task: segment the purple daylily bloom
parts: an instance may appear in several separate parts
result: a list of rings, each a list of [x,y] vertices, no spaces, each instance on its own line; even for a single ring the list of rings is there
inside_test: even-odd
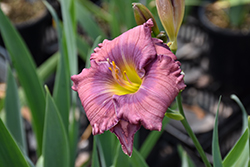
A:
[[[72,89],[78,92],[81,101],[91,125],[93,135],[100,134],[107,130],[109,130],[117,136],[122,146],[123,152],[131,156],[133,148],[133,143],[134,135],[141,125],[150,130],[156,130],[160,131],[162,126],[162,120],[167,109],[179,92],[185,88],[183,77],[181,73],[180,64],[176,59],[176,57],[161,40],[151,37],[151,28],[154,24],[150,18],[147,22],[128,31],[111,41],[105,40],[96,48],[91,56],[91,67],[88,69],[84,68],[79,75],[74,75],[71,78],[74,83]]]

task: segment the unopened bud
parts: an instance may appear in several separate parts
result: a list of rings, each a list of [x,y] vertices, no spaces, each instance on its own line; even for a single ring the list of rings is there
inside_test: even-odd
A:
[[[152,30],[154,37],[156,37],[160,32],[156,22],[152,14],[147,7],[140,3],[132,3],[134,14],[135,20],[137,24],[137,25],[141,25],[145,23],[147,23],[145,22],[151,18],[153,22],[154,26],[151,30]]]
[[[183,19],[185,6],[185,0],[156,0],[156,5],[158,13],[159,16],[162,24],[169,38],[170,42],[172,42],[170,49],[176,51],[177,47],[177,36]]]

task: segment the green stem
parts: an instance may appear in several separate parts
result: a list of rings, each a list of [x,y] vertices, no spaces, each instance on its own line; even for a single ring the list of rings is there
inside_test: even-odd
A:
[[[181,98],[181,92],[180,92],[177,97],[176,100],[177,98],[177,103],[179,110],[179,112],[183,115],[184,119],[182,120],[181,121],[181,122],[186,130],[188,134],[192,140],[203,161],[206,167],[211,167],[211,165],[208,160],[204,152],[204,151],[195,135],[192,130],[190,126],[187,121],[186,117],[183,110]]]

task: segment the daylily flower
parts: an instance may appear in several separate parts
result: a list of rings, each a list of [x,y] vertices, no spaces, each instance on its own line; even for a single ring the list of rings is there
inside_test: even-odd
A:
[[[183,19],[185,7],[185,0],[156,0],[156,5],[159,17],[164,28],[167,33],[170,40],[171,46],[170,45],[171,50],[176,51],[177,49],[177,36]]]
[[[151,28],[154,24],[150,18],[147,22],[128,31],[111,41],[105,40],[96,48],[91,56],[91,67],[88,69],[84,68],[79,75],[74,75],[71,78],[74,83],[72,89],[78,92],[81,101],[91,125],[93,135],[100,134],[107,130],[109,130],[117,136],[122,146],[123,152],[131,156],[133,148],[133,143],[134,135],[141,125],[150,130],[156,130],[160,131],[162,126],[162,120],[167,109],[179,92],[185,88],[179,62],[176,61],[176,57],[161,40],[151,37]]]

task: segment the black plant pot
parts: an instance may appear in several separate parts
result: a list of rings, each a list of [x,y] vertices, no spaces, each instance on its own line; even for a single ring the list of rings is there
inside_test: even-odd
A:
[[[246,94],[248,84],[247,82],[248,76],[250,76],[249,72],[250,52],[250,33],[246,34],[236,31],[231,31],[233,30],[219,28],[209,21],[205,14],[205,7],[200,7],[198,11],[198,16],[201,24],[207,32],[211,40],[211,44],[209,57],[210,61],[209,68],[211,73],[215,80],[220,83],[224,90],[228,91],[231,93],[240,93],[245,92]]]
[[[26,44],[34,59],[36,64],[38,66],[50,56],[48,54],[47,56],[45,49],[45,45],[46,41],[44,41],[44,39],[45,33],[47,28],[52,25],[52,18],[48,10],[45,9],[43,14],[39,18],[30,20],[22,23],[16,24],[15,25],[16,28],[20,34]],[[4,46],[3,40],[0,33],[0,45]],[[13,41],[14,43],[14,38]]]

